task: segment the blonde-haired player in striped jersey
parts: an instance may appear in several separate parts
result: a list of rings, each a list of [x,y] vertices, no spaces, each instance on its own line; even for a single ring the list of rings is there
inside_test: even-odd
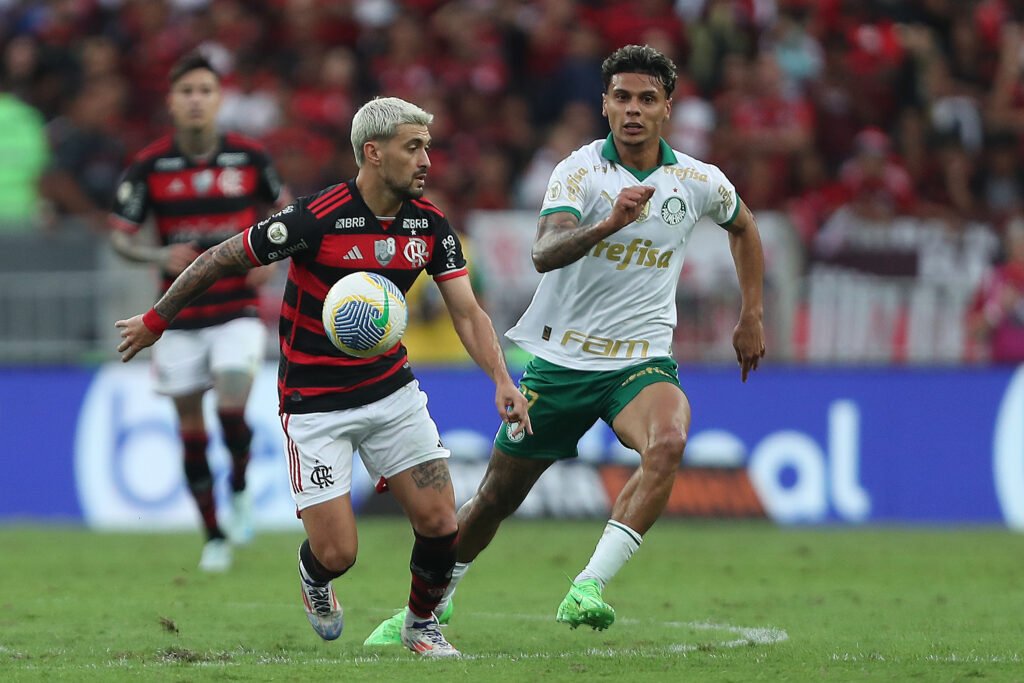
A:
[[[603,62],[603,110],[612,131],[607,139],[591,142],[562,161],[554,171],[544,200],[532,253],[535,267],[544,274],[528,310],[507,336],[533,355],[519,386],[530,402],[532,436],[501,427],[489,465],[476,495],[459,510],[460,542],[453,580],[437,611],[449,609],[450,596],[472,560],[490,543],[501,521],[517,509],[538,478],[555,460],[577,456],[577,441],[599,419],[605,420],[623,443],[640,453],[641,463],[614,503],[611,516],[586,567],[577,575],[556,616],[559,622],[605,629],[614,621],[614,610],[601,598],[604,586],[633,554],[666,505],[684,450],[691,414],[671,353],[672,331],[676,321],[675,293],[688,239],[698,219],[706,215],[726,229],[742,293],[742,308],[732,339],[743,382],[765,353],[762,313],[763,254],[755,220],[720,169],[671,149],[659,135],[669,118],[676,75],[672,61],[651,47],[631,45],[617,50]],[[394,624],[383,623],[367,643],[394,642]]]

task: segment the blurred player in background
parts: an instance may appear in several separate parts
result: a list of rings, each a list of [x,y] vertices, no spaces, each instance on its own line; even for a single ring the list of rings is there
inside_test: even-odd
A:
[[[214,121],[221,101],[220,77],[206,58],[196,52],[183,57],[171,70],[167,105],[176,130],[139,152],[119,184],[110,221],[112,244],[116,252],[128,260],[158,265],[165,289],[204,250],[240,232],[258,220],[260,204],[281,208],[292,201],[260,143],[233,133],[219,134]],[[198,568],[207,571],[225,571],[231,565],[231,547],[218,522],[213,492],[214,483],[207,457],[208,437],[202,409],[203,394],[212,386],[216,396],[216,409],[232,464],[231,485],[232,494],[231,541],[242,545],[252,538],[252,500],[245,483],[252,433],[243,415],[254,377],[265,350],[266,328],[258,317],[258,288],[271,277],[272,268],[262,268],[227,278],[181,312],[152,356],[156,391],[172,397],[180,423],[186,480],[204,523],[206,538]],[[148,214],[154,215],[160,247],[148,246],[136,238]]]
[[[763,253],[755,220],[727,178],[715,167],[673,150],[659,137],[663,124],[669,120],[677,70],[670,59],[650,47],[632,45],[619,49],[603,62],[603,111],[609,122],[611,135],[582,147],[560,163],[553,172],[542,208],[533,253],[534,265],[544,274],[529,308],[507,336],[535,357],[527,365],[519,388],[529,400],[533,435],[508,426],[499,430],[489,465],[475,496],[459,510],[460,544],[453,580],[436,610],[448,610],[452,592],[472,561],[489,544],[502,520],[517,509],[541,474],[556,460],[577,456],[577,442],[599,418],[609,423],[621,442],[640,453],[641,464],[621,492],[590,561],[576,577],[556,613],[558,622],[604,629],[614,621],[614,610],[602,598],[603,588],[632,555],[667,503],[683,453],[691,415],[670,351],[676,318],[675,295],[687,240],[697,220],[706,215],[727,230],[742,294],[742,310],[732,338],[743,382],[765,352],[762,312]],[[380,625],[367,640],[367,645],[394,642],[398,615]]]
[[[428,171],[431,115],[400,98],[383,98],[366,103],[354,116],[351,137],[359,172],[357,177],[308,197],[204,253],[178,277],[150,312],[119,323],[124,340],[119,347],[125,361],[155,342],[187,304],[216,283],[245,274],[253,268],[291,257],[291,264],[281,312],[280,404],[293,494],[308,536],[299,549],[299,569],[303,598],[310,623],[324,640],[334,640],[342,632],[343,614],[331,582],[349,570],[356,560],[357,534],[350,494],[353,451],[358,450],[365,467],[392,491],[410,519],[415,537],[410,564],[412,579],[407,615],[400,627],[400,642],[423,656],[458,656],[441,633],[434,612],[451,578],[459,532],[445,450],[401,344],[370,359],[348,357],[333,346],[322,327],[321,310],[330,285],[355,271],[372,271],[388,277],[405,293],[424,269],[434,277],[463,345],[496,384],[495,403],[503,420],[517,425],[511,435],[531,431],[526,399],[510,378],[496,333],[472,290],[459,240],[441,211],[422,196]]]

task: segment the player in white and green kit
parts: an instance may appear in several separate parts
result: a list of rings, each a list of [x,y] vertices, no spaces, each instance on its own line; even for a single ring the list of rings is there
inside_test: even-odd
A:
[[[659,135],[669,118],[676,75],[674,63],[653,48],[633,45],[619,49],[603,62],[603,110],[612,131],[607,139],[594,141],[571,154],[554,169],[542,209],[532,253],[536,269],[544,274],[528,310],[507,336],[533,355],[519,386],[529,401],[533,435],[502,428],[497,435],[488,469],[474,497],[461,508],[458,563],[446,597],[437,608],[450,616],[450,595],[473,559],[489,544],[502,520],[517,509],[540,475],[557,459],[576,457],[578,440],[600,418],[608,423],[622,442],[640,453],[641,463],[614,503],[612,514],[587,566],[578,574],[556,614],[559,622],[605,629],[614,621],[614,611],[602,598],[603,587],[626,562],[665,507],[682,458],[690,422],[690,405],[678,381],[677,366],[671,356],[672,332],[676,322],[675,293],[689,237],[698,219],[707,215],[727,231],[742,293],[742,310],[732,338],[744,383],[765,352],[762,312],[763,255],[755,220],[720,169],[671,149]],[[379,644],[391,640],[389,622],[382,623],[366,643]]]

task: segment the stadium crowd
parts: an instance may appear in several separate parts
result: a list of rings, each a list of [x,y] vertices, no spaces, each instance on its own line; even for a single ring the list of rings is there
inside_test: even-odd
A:
[[[270,0],[52,0],[41,2],[0,1],[0,42],[3,52],[0,104],[0,232],[58,224],[68,214],[102,232],[117,178],[129,158],[169,124],[163,102],[168,67],[185,52],[199,47],[223,73],[222,125],[263,141],[296,196],[356,174],[346,128],[355,109],[377,93],[403,97],[434,113],[430,194],[459,227],[469,209],[538,208],[553,165],[572,150],[606,132],[600,113],[600,59],[626,42],[648,43],[672,57],[681,70],[667,139],[673,147],[721,166],[752,210],[784,212],[810,255],[828,251],[817,238],[838,209],[877,224],[905,215],[940,221],[953,234],[971,221],[985,221],[998,233],[1024,213],[1024,9],[1009,0]]]

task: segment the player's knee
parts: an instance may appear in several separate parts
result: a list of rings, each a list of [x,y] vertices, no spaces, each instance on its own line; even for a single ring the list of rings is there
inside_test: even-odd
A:
[[[668,430],[658,434],[644,454],[643,463],[645,470],[658,474],[669,476],[673,476],[681,463],[686,444],[686,435],[676,430]]]
[[[446,536],[456,532],[459,527],[454,507],[444,506],[434,509],[411,520],[414,530],[423,537],[437,537]]]
[[[310,548],[315,558],[327,571],[335,573],[342,573],[352,566],[356,560],[358,544],[356,540],[341,537],[325,538],[321,537],[317,543]]]
[[[348,547],[343,544],[330,544],[316,552],[316,556],[320,563],[327,569],[332,572],[343,573],[353,566],[356,560],[356,547]]]

